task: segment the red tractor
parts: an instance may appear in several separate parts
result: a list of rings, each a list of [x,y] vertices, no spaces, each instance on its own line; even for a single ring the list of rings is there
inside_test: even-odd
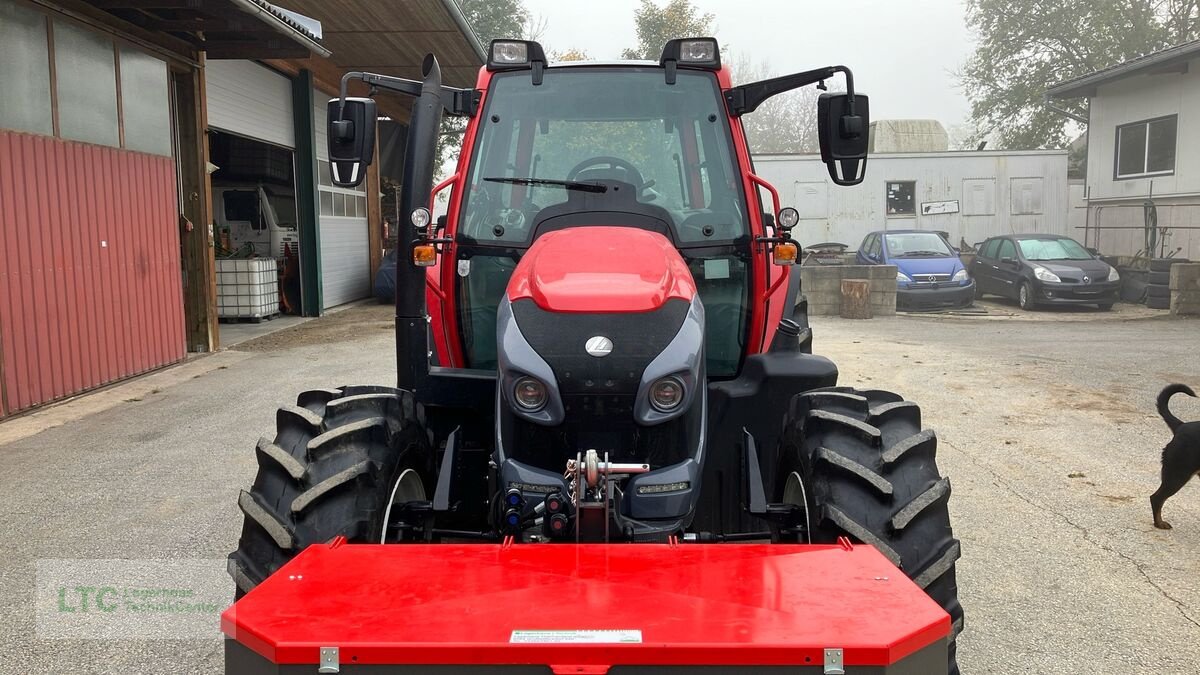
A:
[[[773,95],[843,75],[845,93],[822,93],[817,108],[821,153],[834,183],[853,186],[864,178],[869,106],[846,67],[833,66],[734,87],[714,39],[668,41],[658,62],[549,64],[536,41],[495,41],[474,90],[445,87],[433,55],[425,59],[422,82],[350,72],[328,110],[332,178],[338,185],[359,185],[374,151],[375,101],[345,96],[348,79],[414,96],[404,175],[396,305],[397,387],[353,386],[305,392],[278,412],[276,437],[258,444],[259,474],[240,498],[245,528],[228,564],[241,598],[225,616],[228,670],[288,672],[288,664],[318,663],[327,672],[390,663],[397,672],[422,672],[433,664],[537,665],[531,672],[608,672],[608,667],[810,666],[820,672],[956,672],[954,638],[962,626],[953,566],[960,553],[946,511],[950,488],[935,465],[936,439],[915,405],[889,392],[838,387],[835,364],[813,354],[793,232],[800,218],[754,170],[740,119]],[[469,118],[456,173],[438,186],[431,184],[442,113]],[[448,188],[448,215],[433,220],[430,204]]]

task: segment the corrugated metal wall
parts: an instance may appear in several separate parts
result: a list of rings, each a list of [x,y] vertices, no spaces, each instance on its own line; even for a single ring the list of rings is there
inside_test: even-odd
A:
[[[26,134],[0,132],[0,416],[178,361],[185,354],[174,161],[170,158]]]

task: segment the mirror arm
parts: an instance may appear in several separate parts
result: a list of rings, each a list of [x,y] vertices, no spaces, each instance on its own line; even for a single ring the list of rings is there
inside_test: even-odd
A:
[[[821,82],[839,72],[846,76],[847,112],[854,115],[854,88],[852,72],[846,67],[839,65],[821,68],[750,83],[729,89],[724,93],[730,114],[736,117],[752,112],[769,98],[788,91]]]
[[[349,71],[342,76],[340,86],[340,99],[343,103],[347,97],[348,83],[353,80],[359,80],[373,87],[416,97],[421,95],[422,82],[413,80],[359,71]],[[444,109],[447,114],[458,116],[475,116],[481,97],[477,90],[441,86],[440,91],[440,98]]]

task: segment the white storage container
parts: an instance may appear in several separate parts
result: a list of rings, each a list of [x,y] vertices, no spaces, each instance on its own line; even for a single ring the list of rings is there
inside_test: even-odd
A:
[[[216,259],[218,317],[224,319],[264,319],[279,313],[278,269],[276,260],[269,258],[252,259]]]

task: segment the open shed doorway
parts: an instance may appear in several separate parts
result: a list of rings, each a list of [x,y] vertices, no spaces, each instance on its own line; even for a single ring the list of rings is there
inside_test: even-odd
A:
[[[294,150],[212,128],[208,136],[210,153],[215,256],[217,264],[218,313],[223,320],[256,320],[271,318],[275,314],[301,314],[301,308],[300,231],[297,224]]]

